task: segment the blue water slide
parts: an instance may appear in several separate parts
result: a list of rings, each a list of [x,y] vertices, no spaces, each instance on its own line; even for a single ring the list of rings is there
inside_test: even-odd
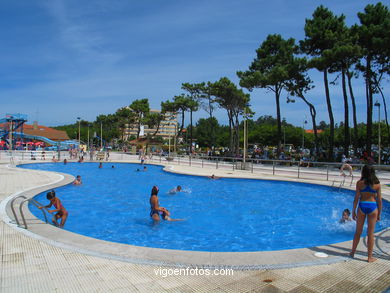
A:
[[[55,146],[59,145],[61,149],[68,149],[70,145],[75,145],[73,146],[78,147],[79,144],[78,141],[69,140],[65,141],[54,141],[45,137],[42,136],[32,135],[27,134],[18,132],[13,132],[13,137],[21,137],[31,139],[39,140],[51,145]]]

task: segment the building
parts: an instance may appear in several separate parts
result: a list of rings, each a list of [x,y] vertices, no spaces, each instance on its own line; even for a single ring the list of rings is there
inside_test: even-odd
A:
[[[177,129],[177,115],[173,113],[168,112],[164,114],[164,120],[160,124],[158,131],[155,136],[158,137],[162,137],[163,139],[167,139],[176,135]],[[124,132],[124,139],[129,140],[131,136],[137,137],[138,128],[138,124],[129,124]],[[156,127],[150,128],[146,125],[141,125],[140,137],[145,137],[149,135],[154,135],[157,129]],[[150,110],[151,113],[161,113],[161,110]]]
[[[69,136],[67,135],[66,131],[58,130],[45,126],[40,125],[36,122],[35,121],[32,125],[26,124],[23,125],[23,133],[28,135],[45,137],[54,141],[64,141],[69,140]],[[15,131],[19,131],[19,128],[18,130]]]

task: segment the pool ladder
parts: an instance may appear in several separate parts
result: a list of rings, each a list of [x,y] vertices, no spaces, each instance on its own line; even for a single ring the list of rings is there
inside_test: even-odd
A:
[[[343,180],[341,182],[340,180],[340,185],[338,186],[339,190],[342,186],[344,186],[346,180],[346,176],[343,176]],[[349,176],[351,177],[351,181],[350,182],[349,187],[351,187],[354,179],[353,175]],[[332,184],[332,187],[335,186],[336,180],[334,180]]]
[[[20,196],[18,196],[13,199],[12,198],[11,204],[10,202],[12,212],[14,216],[16,222],[18,226],[22,226],[21,225],[18,219],[14,206],[15,201],[20,198],[23,198],[23,201],[20,203],[19,210],[21,218],[22,218],[25,229],[29,228],[28,227],[27,224],[23,211],[23,205],[27,202],[29,202],[35,206],[39,208],[39,207],[44,206],[36,200],[32,198],[28,198],[22,195]],[[46,223],[48,223],[46,212],[48,212],[48,210],[47,209],[43,207],[41,210],[44,216]]]

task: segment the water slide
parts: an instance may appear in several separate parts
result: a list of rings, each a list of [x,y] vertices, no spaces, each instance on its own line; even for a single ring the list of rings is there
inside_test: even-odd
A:
[[[18,132],[14,132],[12,133],[13,137],[19,137],[37,140],[42,141],[53,146],[59,146],[61,150],[68,149],[69,149],[70,145],[74,145],[77,148],[79,144],[78,141],[71,140],[63,141],[54,141],[45,137],[42,136],[30,135]]]

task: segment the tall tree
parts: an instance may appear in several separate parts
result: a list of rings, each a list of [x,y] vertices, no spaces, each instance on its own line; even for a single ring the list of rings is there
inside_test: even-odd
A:
[[[314,142],[316,154],[317,158],[319,155],[318,142],[318,134],[316,122],[316,110],[314,106],[305,96],[307,92],[313,88],[312,82],[308,76],[307,73],[308,68],[307,64],[307,60],[304,58],[294,58],[293,62],[290,63],[291,67],[290,74],[290,79],[286,82],[286,86],[287,90],[291,96],[296,96],[303,100],[309,108],[312,121],[312,125],[314,133]],[[291,101],[289,98],[287,101]]]
[[[237,88],[235,84],[230,81],[227,77],[223,77],[218,81],[214,83],[212,91],[214,96],[216,97],[216,101],[219,105],[219,106],[227,111],[229,121],[230,137],[230,153],[238,155],[239,151],[239,117],[243,115],[245,109],[248,105],[250,98],[249,94],[245,94],[242,90]]]
[[[329,118],[330,128],[328,151],[328,160],[333,162],[334,158],[333,154],[334,140],[334,119],[330,94],[329,89],[328,72],[332,61],[326,58],[325,53],[328,51],[333,49],[340,36],[341,29],[344,25],[344,16],[337,17],[328,9],[321,5],[314,11],[312,19],[306,19],[305,24],[305,39],[300,42],[301,51],[312,57],[310,65],[323,73],[324,85]]]
[[[349,154],[350,136],[349,117],[349,107],[347,89],[347,79],[351,96],[354,124],[355,128],[354,137],[356,137],[356,129],[357,125],[356,118],[356,107],[352,89],[351,80],[350,67],[357,62],[360,56],[360,48],[356,42],[356,36],[345,24],[343,19],[343,23],[338,26],[339,30],[338,32],[339,37],[333,48],[330,50],[325,50],[323,54],[324,58],[328,60],[330,65],[329,69],[329,73],[340,72],[344,107],[344,121],[343,125],[344,129],[344,138],[343,145],[344,153],[347,157]]]
[[[240,86],[244,87],[251,91],[255,88],[266,88],[274,92],[275,96],[278,127],[278,152],[279,152],[282,138],[280,104],[280,97],[281,91],[285,88],[285,84],[289,77],[289,65],[293,57],[294,52],[296,52],[295,40],[291,38],[285,41],[278,33],[274,35],[269,35],[257,50],[257,56],[250,66],[248,71],[242,72],[237,72],[237,74],[240,79]]]
[[[179,128],[178,135],[182,135],[184,126],[185,112],[189,110],[191,99],[189,99],[187,95],[181,94],[182,95],[174,96],[174,98],[173,105],[176,113],[177,112],[180,113],[181,117],[181,123]]]
[[[214,126],[212,118],[213,118],[213,113],[215,109],[215,96],[213,96],[212,91],[212,84],[209,80],[207,83],[203,83],[203,87],[201,89],[200,104],[205,111],[209,114],[209,119],[206,120],[206,123],[210,122],[211,136],[211,147],[215,146],[216,140],[216,129]]]
[[[192,152],[193,136],[193,112],[198,110],[199,106],[199,102],[202,96],[202,91],[205,85],[205,83],[189,84],[191,83],[183,83],[181,88],[189,93],[188,97],[191,101],[189,102],[188,109],[190,112],[190,147],[189,151],[191,155]]]
[[[388,8],[379,2],[375,5],[367,5],[364,10],[364,13],[357,13],[360,21],[360,26],[355,26],[354,28],[357,32],[359,38],[358,43],[362,49],[363,59],[359,67],[364,75],[366,86],[367,118],[366,149],[369,154],[371,153],[372,137],[372,124],[373,100],[373,96],[376,86],[375,81],[383,68],[388,68],[390,52],[390,38],[389,34],[390,28],[390,16]]]
[[[128,108],[130,107],[123,107],[119,109],[118,109],[115,114],[117,118],[118,124],[118,126],[121,131],[122,140],[125,140],[125,131],[131,124],[135,123],[135,114]]]
[[[137,127],[137,139],[139,138],[140,134],[141,126],[145,120],[144,119],[149,112],[150,110],[149,103],[148,99],[142,99],[138,100],[138,99],[134,101],[133,101],[131,105],[129,106],[131,109],[135,114],[135,120],[138,126]]]

